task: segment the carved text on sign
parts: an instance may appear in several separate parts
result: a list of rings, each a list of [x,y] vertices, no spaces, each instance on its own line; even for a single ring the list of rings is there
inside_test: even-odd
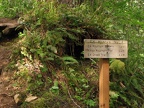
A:
[[[128,54],[127,53],[128,48],[127,47],[127,41],[121,40],[99,40],[89,39],[85,39],[84,42],[84,58],[127,58]]]

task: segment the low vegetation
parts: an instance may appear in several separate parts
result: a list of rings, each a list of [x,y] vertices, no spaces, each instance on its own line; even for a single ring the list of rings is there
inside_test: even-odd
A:
[[[143,6],[144,2],[141,0],[132,1],[128,0],[115,1],[109,0],[104,1],[94,0],[90,2],[86,0],[80,3],[75,0],[70,4],[58,2],[57,0],[15,0],[13,3],[8,0],[0,1],[0,10],[1,8],[0,16],[14,18],[19,16],[19,20],[24,26],[24,31],[19,34],[17,42],[18,44],[12,55],[11,63],[7,69],[14,70],[14,78],[18,87],[24,88],[23,91],[26,95],[31,94],[39,97],[38,99],[30,103],[24,102],[19,106],[22,108],[56,108],[60,107],[65,108],[69,107],[74,108],[78,107],[81,108],[94,108],[98,107],[98,74],[99,70],[98,63],[98,59],[83,59],[83,39],[107,39],[128,40],[128,58],[119,60],[117,59],[110,59],[110,107],[113,108],[123,107],[132,108],[144,107],[144,68],[144,21]]]

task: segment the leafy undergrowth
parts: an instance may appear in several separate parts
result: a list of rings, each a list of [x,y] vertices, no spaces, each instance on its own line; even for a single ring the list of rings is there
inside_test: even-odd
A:
[[[20,70],[18,70],[15,74],[14,78],[16,78],[18,88],[22,85],[27,85],[26,94],[27,96],[29,93],[39,97],[37,100],[32,102],[33,103],[28,103],[24,102],[21,106],[23,108],[39,108],[40,106],[43,108],[51,107],[54,108],[60,107],[64,108],[68,107],[68,106],[72,108],[79,107],[86,107],[84,106],[94,107],[98,106],[98,102],[97,98],[98,94],[98,75],[96,71],[98,71],[98,69],[97,68],[93,68],[93,66],[90,67],[91,63],[90,61],[86,63],[82,63],[81,65],[77,66],[79,64],[75,65],[72,65],[76,67],[68,67],[67,69],[59,70],[55,67],[51,66],[51,71],[49,70],[48,72],[47,67],[42,66],[42,64],[39,68],[38,65],[34,64],[25,63],[25,62],[19,66]],[[35,68],[30,71],[28,70],[32,68],[25,67],[28,66],[33,68]]]
[[[65,5],[59,5],[54,2],[47,3],[42,1],[41,4],[35,4],[35,8],[28,12],[32,16],[24,16],[25,21],[24,23],[26,30],[22,33],[19,34],[19,48],[14,51],[13,58],[14,69],[16,70],[14,73],[14,78],[16,82],[16,86],[22,88],[26,87],[25,95],[31,94],[40,97],[35,101],[31,103],[22,102],[21,107],[27,107],[31,108],[40,106],[44,108],[51,107],[55,108],[58,107],[66,107],[70,106],[74,108],[75,107],[98,107],[98,72],[97,74],[98,69],[94,67],[90,67],[92,61],[88,60],[84,61],[82,52],[83,50],[83,38],[104,38],[103,35],[107,33],[102,29],[102,25],[96,26],[98,25],[93,16],[94,15],[90,13],[91,9],[86,5],[81,5],[81,7],[70,8]],[[89,14],[87,18],[83,18],[86,16],[83,14]],[[43,7],[40,10],[39,7]],[[76,60],[79,59],[80,61]]]
[[[124,60],[110,60],[111,64],[110,68],[110,107],[112,108],[125,107],[129,108],[134,107],[132,108],[142,107],[144,102],[143,100],[144,96],[143,92],[144,90],[143,75],[144,71],[143,65],[144,61],[143,50],[143,39],[144,39],[142,27],[143,23],[136,23],[137,21],[141,22],[141,19],[138,17],[134,17],[133,11],[137,12],[140,7],[131,7],[131,1],[115,2],[110,2],[110,1],[102,3],[103,2],[88,2],[87,0],[83,3],[78,5],[74,5],[60,4],[53,0],[48,2],[44,1],[40,1],[34,0],[33,2],[29,2],[26,6],[27,7],[27,11],[23,8],[21,11],[22,15],[21,15],[20,19],[25,27],[24,32],[19,34],[19,46],[14,51],[12,58],[12,62],[9,68],[15,70],[13,78],[16,82],[16,86],[24,89],[23,93],[27,95],[31,94],[38,97],[38,99],[32,102],[27,102],[23,101],[20,105],[21,108],[65,108],[69,107],[73,108],[77,107],[82,108],[94,108],[98,107],[98,72],[99,70],[97,66],[99,60],[95,59],[83,59],[83,39],[125,39],[129,40],[129,58]],[[17,2],[21,4],[15,6],[15,11],[9,10],[16,13],[18,7],[24,6],[21,2]],[[128,26],[127,21],[132,21]],[[6,9],[3,5],[2,10]],[[143,15],[140,10],[139,14]],[[113,9],[109,8],[113,5]],[[129,18],[132,13],[131,20]],[[8,5],[6,2],[4,6]],[[135,37],[139,35],[139,38]]]

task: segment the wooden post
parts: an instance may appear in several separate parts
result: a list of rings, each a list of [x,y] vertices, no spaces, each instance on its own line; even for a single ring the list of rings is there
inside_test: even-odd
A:
[[[104,58],[100,59],[100,66],[99,81],[99,108],[109,108],[109,59],[107,58]]]

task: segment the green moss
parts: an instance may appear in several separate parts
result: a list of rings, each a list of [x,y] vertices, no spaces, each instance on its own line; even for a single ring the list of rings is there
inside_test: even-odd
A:
[[[37,100],[32,102],[29,106],[29,108],[46,108],[46,104],[45,103],[46,99],[42,98],[41,98],[37,99]]]
[[[33,101],[34,102],[28,103],[23,103],[25,104],[21,105],[21,108],[64,108],[62,107],[67,108],[69,108],[67,107],[73,108],[73,105],[71,101],[66,95],[62,94],[60,95],[54,94],[50,92],[45,92],[40,99],[39,97],[38,99]]]
[[[125,68],[125,63],[120,60],[115,59],[115,61],[114,59],[110,66],[110,69],[113,71],[111,72],[119,73],[124,72]]]
[[[22,108],[46,108],[45,105],[45,99],[44,98],[40,98],[30,103],[26,102],[25,102],[19,107]]]

